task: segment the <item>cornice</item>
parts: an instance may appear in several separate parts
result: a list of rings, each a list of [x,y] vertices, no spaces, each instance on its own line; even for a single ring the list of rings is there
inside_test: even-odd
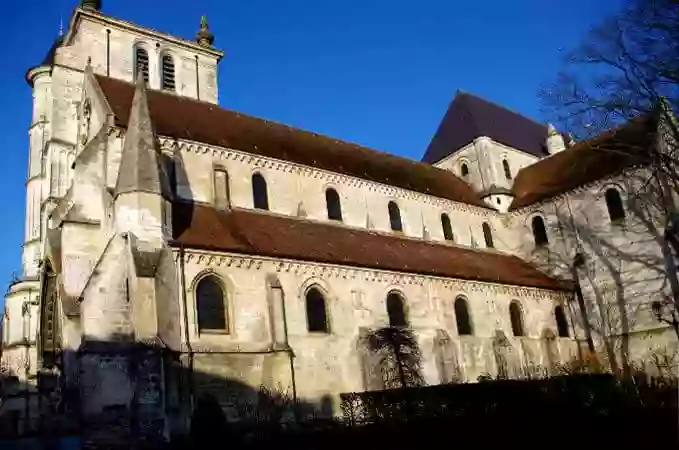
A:
[[[496,215],[497,211],[487,209],[402,188],[363,179],[349,175],[324,170],[288,161],[253,154],[238,150],[213,146],[197,142],[177,139],[169,137],[159,137],[161,149],[168,152],[178,150],[183,152],[207,155],[208,154],[219,159],[235,161],[259,168],[279,171],[285,173],[293,173],[298,175],[321,180],[338,185],[343,185],[349,187],[367,189],[372,192],[376,192],[389,197],[411,200],[435,206],[449,212],[454,211],[469,213],[483,217],[488,217]]]
[[[278,273],[286,273],[301,277],[325,280],[337,279],[393,285],[417,285],[422,286],[432,283],[438,283],[445,289],[455,292],[480,292],[490,294],[496,294],[525,298],[544,299],[546,295],[557,301],[565,301],[572,295],[568,292],[554,291],[540,288],[508,285],[479,281],[440,277],[367,268],[352,267],[315,262],[311,262],[256,256],[240,255],[202,250],[184,249],[186,264],[194,264],[204,269],[211,269],[217,272],[219,268],[227,269],[234,268],[245,270],[260,271],[266,270]],[[179,249],[174,249],[176,263],[180,257]]]

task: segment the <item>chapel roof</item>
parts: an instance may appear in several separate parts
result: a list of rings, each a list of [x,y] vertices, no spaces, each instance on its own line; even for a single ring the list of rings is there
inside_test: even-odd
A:
[[[484,208],[489,208],[468,184],[450,172],[429,165],[318,134],[221,108],[216,105],[159,91],[149,90],[148,95],[149,105],[156,134],[234,149],[322,169]],[[127,127],[134,88],[133,84],[102,76],[96,77],[115,115],[116,125]]]
[[[647,150],[655,144],[657,125],[657,114],[650,113],[634,119],[624,125],[604,133],[594,138],[580,142],[569,148],[539,161],[520,170],[516,177],[512,189],[514,198],[509,210],[515,210],[559,195],[588,184],[614,175],[630,167],[646,163],[650,154]]]
[[[173,206],[173,222],[174,244],[194,248],[243,254],[394,271],[554,290],[570,290],[570,283],[551,277],[520,258],[490,250],[477,249],[410,238],[361,229],[276,215],[266,212],[238,209],[225,212],[203,204],[183,202],[175,202]]]
[[[545,146],[547,135],[547,126],[501,106],[467,92],[458,92],[453,100],[429,145],[422,159],[423,162],[433,164],[443,159],[482,136],[486,136],[497,142],[538,157],[548,156]]]

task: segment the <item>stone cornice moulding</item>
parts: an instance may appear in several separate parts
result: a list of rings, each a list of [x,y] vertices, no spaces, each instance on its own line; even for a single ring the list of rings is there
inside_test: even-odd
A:
[[[280,171],[286,173],[294,173],[311,178],[324,180],[328,182],[356,188],[366,188],[372,192],[379,192],[386,196],[416,201],[438,207],[447,211],[466,212],[482,217],[494,217],[498,215],[497,211],[483,208],[406,189],[367,180],[352,176],[306,166],[298,163],[253,154],[240,150],[212,146],[197,142],[177,139],[168,137],[159,137],[161,149],[171,151],[178,149],[185,152],[193,152],[199,154],[210,154],[223,160],[231,160],[254,166],[254,167]]]
[[[405,273],[377,269],[354,267],[267,257],[253,256],[201,250],[185,249],[185,263],[196,265],[204,269],[215,268],[234,268],[259,271],[270,265],[272,270],[278,273],[292,273],[298,276],[319,278],[323,280],[335,278],[354,281],[361,281],[403,286],[410,285],[417,285],[422,286],[432,283],[438,283],[448,290],[455,294],[477,292],[504,295],[523,298],[532,298],[538,300],[550,298],[556,301],[567,301],[572,295],[567,292],[553,291],[540,288],[497,284],[488,282],[440,277],[428,275]],[[179,249],[173,249],[175,262],[178,263],[180,256]]]

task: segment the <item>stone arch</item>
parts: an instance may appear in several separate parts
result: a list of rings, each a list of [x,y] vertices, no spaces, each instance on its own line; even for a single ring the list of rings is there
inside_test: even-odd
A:
[[[401,290],[395,289],[389,289],[385,298],[385,305],[388,317],[388,322],[389,326],[396,326],[407,327],[409,323],[408,320],[408,310],[406,297]]]
[[[133,43],[133,59],[133,77],[135,82],[140,71],[144,74],[146,82],[149,83],[150,79],[150,53],[149,49],[150,47],[148,43],[144,41],[138,40]]]
[[[553,374],[556,370],[560,361],[559,349],[558,348],[556,336],[551,328],[545,328],[542,333],[542,340],[544,355],[544,360],[546,363],[547,368],[550,374]]]
[[[54,368],[61,367],[61,343],[60,302],[58,276],[49,260],[45,260],[43,264],[42,277],[42,283],[40,301],[39,324],[40,328],[39,335],[39,356],[42,361],[42,366],[46,368]]]
[[[230,333],[233,327],[232,318],[233,316],[230,305],[230,293],[233,292],[230,288],[230,283],[227,283],[224,278],[213,270],[209,269],[198,274],[193,280],[191,284],[191,291],[193,292],[194,310],[194,316],[197,332],[213,332]]]
[[[162,49],[159,54],[158,66],[160,70],[160,85],[161,89],[175,92],[177,84],[176,79],[177,73],[176,66],[177,56],[171,51],[167,49]]]
[[[521,365],[517,350],[513,346],[505,334],[502,330],[496,330],[493,340],[493,352],[496,365],[498,378],[505,379],[516,378],[520,373]]]
[[[447,332],[444,330],[438,329],[433,340],[433,352],[439,375],[439,380],[441,384],[454,383],[462,382],[463,378],[458,356],[458,352],[455,344]]]
[[[319,333],[330,333],[330,317],[327,291],[317,284],[311,284],[304,292],[305,313],[307,326],[307,331]]]

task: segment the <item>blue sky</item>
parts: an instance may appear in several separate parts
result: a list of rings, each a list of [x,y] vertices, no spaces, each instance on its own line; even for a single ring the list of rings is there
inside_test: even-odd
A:
[[[419,160],[453,96],[459,88],[479,95],[540,120],[537,89],[558,71],[563,52],[575,46],[592,25],[618,6],[618,0],[490,0],[484,1],[428,0],[411,1],[387,0],[104,0],[103,12],[190,39],[196,34],[201,14],[207,14],[219,48],[227,51],[220,70],[221,105]],[[4,133],[3,158],[0,179],[5,205],[5,218],[0,235],[0,281],[10,282],[12,272],[20,270],[20,255],[24,232],[24,186],[27,168],[27,129],[31,115],[31,90],[23,79],[27,68],[41,61],[58,32],[60,18],[66,25],[77,0],[44,0],[36,2],[7,2],[3,9],[6,58],[0,77],[2,100],[0,114]]]

